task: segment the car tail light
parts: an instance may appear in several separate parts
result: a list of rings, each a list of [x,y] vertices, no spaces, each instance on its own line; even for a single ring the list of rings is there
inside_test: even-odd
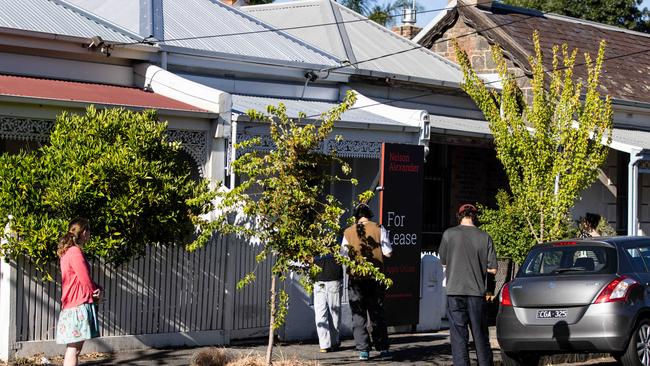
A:
[[[554,243],[553,244],[554,247],[563,246],[570,246],[575,245],[578,243],[575,241],[563,241]]]
[[[501,290],[500,297],[500,302],[501,306],[512,306],[512,303],[510,295],[509,287],[509,283],[505,283]]]
[[[595,303],[600,303],[615,302],[626,301],[630,293],[633,288],[639,285],[639,282],[629,277],[625,276],[621,276],[616,278],[609,283],[600,293],[594,302]]]

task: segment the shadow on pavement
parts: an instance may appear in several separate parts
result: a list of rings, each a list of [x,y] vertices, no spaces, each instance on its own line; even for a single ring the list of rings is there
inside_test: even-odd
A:
[[[189,364],[189,362],[193,353],[193,349],[184,349],[182,350],[176,349],[154,350],[148,349],[150,350],[133,351],[126,354],[112,354],[108,357],[94,360],[85,360],[79,364],[88,365],[178,365]]]
[[[405,344],[418,343],[427,342],[431,342],[444,340],[448,338],[448,334],[434,334],[418,335],[392,335],[390,339],[392,345]]]

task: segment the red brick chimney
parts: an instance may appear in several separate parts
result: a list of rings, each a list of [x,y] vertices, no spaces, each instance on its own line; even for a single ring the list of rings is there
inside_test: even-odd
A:
[[[403,24],[399,26],[393,26],[391,30],[396,33],[406,38],[411,39],[417,35],[422,29],[422,28],[409,24]]]
[[[406,38],[411,39],[417,35],[422,29],[422,28],[416,26],[416,12],[415,8],[403,8],[402,25],[392,27],[392,31]]]

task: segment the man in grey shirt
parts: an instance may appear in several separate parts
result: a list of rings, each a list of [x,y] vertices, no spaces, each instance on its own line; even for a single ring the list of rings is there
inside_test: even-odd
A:
[[[459,225],[448,229],[444,232],[439,249],[440,260],[446,270],[447,312],[449,323],[453,362],[455,366],[470,365],[468,349],[469,338],[468,325],[470,325],[476,350],[478,362],[480,366],[492,365],[493,359],[489,338],[487,323],[485,295],[487,273],[496,274],[497,268],[497,260],[491,237],[485,232],[479,229],[475,225],[477,210],[472,204],[464,204],[459,209],[458,213]]]

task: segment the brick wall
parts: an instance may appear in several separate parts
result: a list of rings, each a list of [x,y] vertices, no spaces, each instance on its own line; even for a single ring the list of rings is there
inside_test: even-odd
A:
[[[406,38],[411,39],[417,35],[422,29],[422,28],[416,26],[410,25],[402,25],[400,26],[396,26],[392,27],[392,31]]]
[[[465,146],[449,146],[450,181],[449,224],[453,225],[457,224],[455,219],[457,210],[460,205],[465,203],[480,204],[495,208],[496,204],[495,197],[498,190],[507,188],[507,179],[500,163],[497,159],[495,148],[481,148]]]
[[[452,44],[450,40],[456,38],[460,47],[467,52],[469,58],[472,66],[478,74],[497,74],[496,64],[491,53],[490,44],[486,38],[478,34],[473,34],[476,30],[468,26],[459,18],[455,23],[442,34],[434,43],[430,50],[454,62],[458,62]],[[530,101],[531,95],[529,79],[526,77],[522,77],[524,74],[523,70],[516,66],[509,60],[507,60],[510,72],[517,76],[518,84]]]

